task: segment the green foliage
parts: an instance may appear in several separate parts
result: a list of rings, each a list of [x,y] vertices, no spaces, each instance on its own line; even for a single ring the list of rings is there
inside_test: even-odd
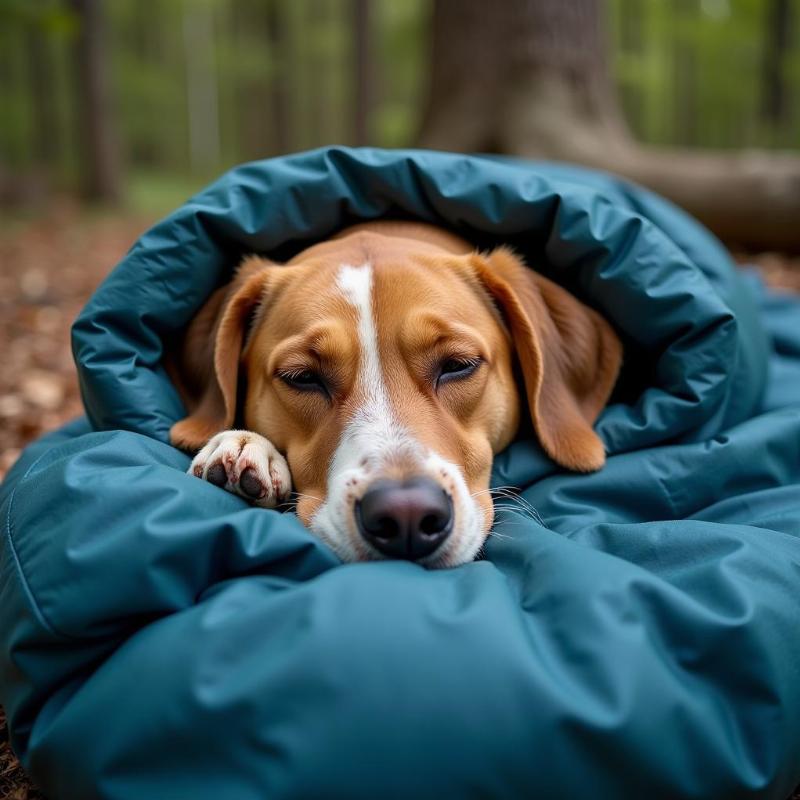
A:
[[[354,1],[344,0],[105,0],[108,58],[119,137],[136,205],[166,194],[135,178],[137,172],[179,175],[196,183],[237,162],[334,142],[354,142]],[[763,111],[764,57],[771,44],[767,13],[775,0],[608,0],[613,63],[624,108],[635,135],[647,142],[707,147],[798,147],[800,133],[800,0],[792,0],[793,26],[780,74],[785,93],[795,101],[781,120],[767,119]],[[67,0],[0,0],[0,162],[19,171],[44,168],[56,183],[69,183],[78,171],[74,44],[78,21]],[[371,143],[381,146],[412,145],[422,120],[428,70],[430,20],[433,0],[369,0],[372,101],[368,121]],[[45,46],[49,100],[34,92],[36,67],[31,50],[32,36]],[[45,164],[40,141],[42,103],[52,104],[46,117],[55,120],[54,142]]]
[[[401,3],[383,0],[374,4],[376,23],[376,38],[380,43],[376,53],[377,68],[386,89],[374,113],[376,136],[383,146],[393,147],[407,146],[412,143],[421,125],[426,84],[427,66],[430,51],[428,39],[428,26],[431,7],[429,0],[407,0]]]
[[[166,174],[140,169],[131,175],[128,182],[128,206],[132,212],[150,216],[165,215],[184,203],[206,183],[206,179],[176,174]]]
[[[791,49],[783,63],[782,75],[787,96],[794,99],[792,113],[781,124],[764,119],[761,109],[764,91],[764,59],[769,46],[768,15],[776,0],[610,0],[610,13],[613,66],[620,87],[624,109],[635,133],[647,142],[720,148],[763,147],[791,148],[800,146],[800,120],[797,100],[800,96],[800,2],[789,0],[792,13]]]
[[[63,0],[0,0],[0,24],[5,28],[37,27],[52,35],[72,34],[76,29],[77,21],[74,14]]]

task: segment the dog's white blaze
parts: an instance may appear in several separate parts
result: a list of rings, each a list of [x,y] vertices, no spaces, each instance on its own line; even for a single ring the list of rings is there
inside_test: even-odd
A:
[[[360,370],[359,379],[365,393],[365,406],[370,405],[380,406],[378,410],[381,416],[390,416],[390,411],[388,397],[382,376],[378,346],[377,333],[372,311],[372,268],[368,263],[360,267],[342,266],[338,275],[337,285],[351,305],[356,309],[358,321],[358,331],[360,347]]]
[[[352,512],[354,498],[363,494],[369,482],[380,469],[395,460],[418,463],[420,471],[433,472],[453,498],[462,534],[457,545],[449,544],[450,555],[443,558],[434,553],[436,562],[456,563],[473,558],[483,542],[482,524],[476,503],[469,495],[464,479],[458,467],[423,447],[395,417],[383,376],[372,304],[373,271],[369,263],[358,267],[341,265],[336,286],[356,311],[360,358],[357,381],[363,400],[346,426],[329,468],[328,481],[328,497],[311,520],[311,527],[345,560],[380,557],[355,531]]]
[[[362,402],[345,429],[331,466],[332,476],[356,461],[367,460],[373,464],[384,458],[406,454],[413,455],[419,450],[419,446],[394,416],[382,372],[376,327],[372,307],[373,272],[369,263],[358,267],[343,264],[338,275],[337,286],[356,311],[360,354],[357,382],[363,398]]]

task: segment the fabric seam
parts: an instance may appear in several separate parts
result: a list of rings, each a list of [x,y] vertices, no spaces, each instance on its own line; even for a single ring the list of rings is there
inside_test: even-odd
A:
[[[18,489],[43,458],[52,453],[52,449],[48,449],[34,461],[22,476],[17,484],[12,490],[9,496],[6,518],[6,536],[11,554],[25,594],[37,620],[44,627],[47,632],[64,639],[75,639],[58,630],[49,620],[41,608],[31,587],[15,545],[12,530],[12,523],[11,514]]]

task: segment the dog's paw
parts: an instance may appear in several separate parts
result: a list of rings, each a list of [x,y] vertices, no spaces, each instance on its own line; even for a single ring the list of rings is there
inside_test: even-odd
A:
[[[196,455],[189,468],[189,473],[238,495],[255,504],[265,508],[273,508],[287,499],[291,491],[291,478],[286,460],[269,440],[253,432],[238,430],[228,430],[215,435]]]

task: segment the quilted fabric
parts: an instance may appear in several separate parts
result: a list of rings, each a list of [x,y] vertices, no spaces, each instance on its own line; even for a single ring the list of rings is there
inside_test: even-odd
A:
[[[786,797],[800,780],[800,304],[774,295],[734,269],[721,245],[683,213],[651,193],[607,176],[561,165],[424,152],[331,148],[237,167],[144,235],[96,293],[74,325],[74,351],[88,416],[28,447],[0,490],[0,700],[7,710],[15,750],[47,795],[65,799],[538,797],[673,798]],[[248,252],[281,258],[354,222],[384,217],[417,218],[448,227],[482,246],[510,242],[535,267],[604,313],[625,341],[626,361],[620,386],[596,426],[610,454],[605,469],[581,476],[559,470],[525,434],[495,461],[493,483],[518,487],[526,508],[502,509],[482,561],[435,573],[402,561],[344,565],[291,515],[248,507],[238,498],[184,474],[189,459],[167,444],[169,427],[184,411],[160,363],[165,345]]]

